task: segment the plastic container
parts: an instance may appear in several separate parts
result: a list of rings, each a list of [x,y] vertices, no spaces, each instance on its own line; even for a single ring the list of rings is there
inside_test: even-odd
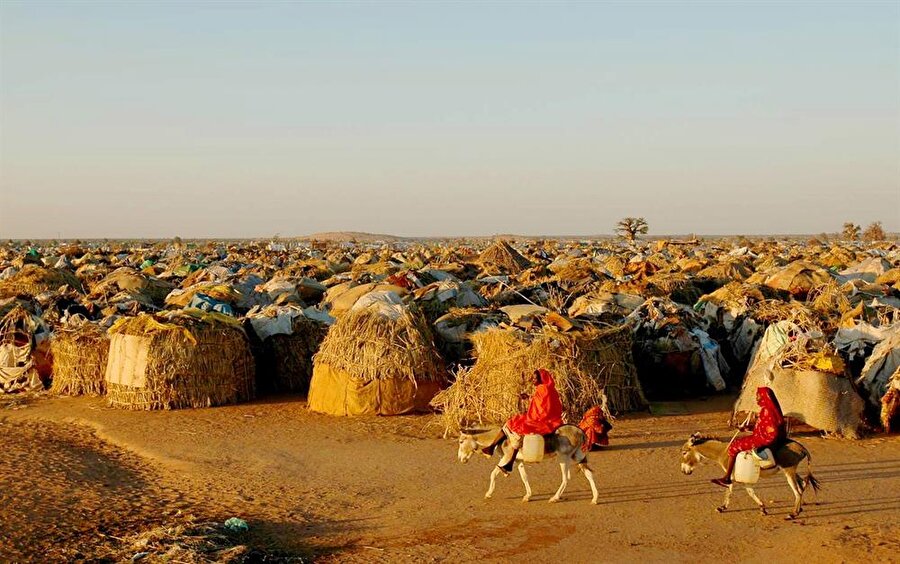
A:
[[[760,475],[760,468],[757,461],[750,451],[746,451],[738,453],[733,474],[733,480],[740,483],[751,484],[757,483]]]
[[[521,452],[522,460],[526,462],[539,462],[543,459],[544,451],[544,440],[542,435],[536,434],[525,434],[523,441],[523,447]]]

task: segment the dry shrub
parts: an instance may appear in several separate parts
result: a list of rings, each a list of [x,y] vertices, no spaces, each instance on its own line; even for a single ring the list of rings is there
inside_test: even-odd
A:
[[[647,404],[637,377],[632,356],[631,328],[621,326],[602,330],[589,329],[583,332],[560,333],[552,331],[534,334],[498,329],[483,332],[471,337],[475,344],[477,360],[471,370],[459,372],[455,384],[437,395],[431,404],[442,412],[442,422],[447,433],[472,425],[500,424],[515,414],[525,411],[527,404],[520,398],[521,394],[533,392],[530,375],[535,369],[544,368],[553,374],[568,422],[577,422],[587,409],[600,404],[606,412],[623,412],[644,408]]]

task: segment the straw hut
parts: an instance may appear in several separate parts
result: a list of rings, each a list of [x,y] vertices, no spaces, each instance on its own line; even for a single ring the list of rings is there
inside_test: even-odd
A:
[[[486,272],[492,274],[517,274],[527,269],[532,266],[531,262],[523,256],[517,251],[506,241],[501,240],[495,243],[483,251],[478,257],[478,261]]]
[[[247,401],[254,396],[254,364],[247,337],[238,323],[228,316],[190,309],[163,315],[142,314],[136,317],[122,319],[110,328],[110,350],[105,376],[109,404],[115,407],[147,410],[213,406]]]
[[[328,331],[328,325],[308,317],[298,308],[288,307],[282,308],[272,307],[261,315],[251,316],[245,319],[245,327],[250,336],[256,360],[258,389],[262,392],[298,392],[304,394],[308,392],[313,368],[312,359]]]
[[[531,333],[516,330],[492,329],[473,335],[477,360],[472,369],[459,373],[453,385],[436,396],[432,403],[442,414],[443,425],[448,433],[469,425],[501,424],[510,417],[527,409],[527,403],[521,399],[522,393],[529,394],[532,390],[530,375],[535,369],[544,368],[553,373],[567,421],[577,422],[587,409],[599,404],[605,411],[616,413],[641,409],[647,405],[632,359],[631,329],[625,325],[608,329],[561,333],[554,331]]]
[[[47,268],[27,263],[22,269],[8,279],[0,281],[0,298],[13,297],[21,295],[26,296],[36,296],[49,291],[55,291],[66,285],[78,291],[82,291],[82,285],[76,276],[69,271],[53,268]]]
[[[40,319],[22,307],[17,305],[0,320],[0,392],[8,393],[41,389],[43,385],[38,368],[39,360],[35,347],[36,341],[35,335],[40,332],[44,332],[46,328],[41,325]]]
[[[423,316],[417,312],[397,303],[400,298],[396,298],[390,305],[376,302],[358,306],[340,318],[330,329],[313,361],[314,365],[308,400],[310,410],[333,415],[397,415],[410,412],[427,410],[430,401],[446,381],[446,370],[435,346],[431,332]]]
[[[841,359],[821,344],[815,334],[790,321],[782,321],[769,326],[755,348],[752,361],[746,375],[740,395],[734,406],[733,422],[741,421],[745,413],[759,411],[755,400],[757,387],[767,386],[773,389],[786,416],[818,429],[851,438],[858,438],[864,404],[849,378],[845,377],[845,368]]]
[[[805,299],[811,290],[834,279],[827,271],[811,263],[800,261],[796,261],[769,276],[765,281],[765,285],[775,289],[787,291],[799,299]]]
[[[72,324],[56,329],[50,341],[50,347],[53,359],[51,394],[74,396],[79,395],[102,396],[105,392],[105,373],[109,352],[109,339],[105,331],[96,324],[87,322]]]

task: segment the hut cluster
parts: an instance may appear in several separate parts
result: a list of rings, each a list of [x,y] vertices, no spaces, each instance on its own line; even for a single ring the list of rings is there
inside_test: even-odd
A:
[[[263,393],[306,394],[310,409],[334,415],[397,414],[436,409],[448,431],[467,425],[497,423],[526,407],[520,398],[532,390],[528,373],[542,367],[555,373],[567,420],[576,423],[586,409],[599,404],[610,414],[645,409],[649,400],[685,398],[740,391],[734,417],[754,409],[753,393],[759,384],[772,386],[788,416],[825,431],[856,437],[864,428],[897,428],[900,403],[900,250],[896,242],[867,243],[776,240],[470,240],[449,241],[105,242],[28,244],[9,242],[0,247],[0,390],[5,393],[47,388],[52,394],[105,396],[110,405],[128,410],[203,407],[247,401]]]

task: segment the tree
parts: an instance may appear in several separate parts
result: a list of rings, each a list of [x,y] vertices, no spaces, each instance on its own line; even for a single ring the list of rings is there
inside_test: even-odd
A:
[[[886,236],[880,221],[877,221],[870,224],[865,230],[862,235],[863,239],[870,242],[886,240]]]
[[[642,217],[638,218],[632,217],[625,217],[616,224],[615,232],[630,241],[634,241],[637,235],[647,234],[649,228],[646,220]]]
[[[861,227],[850,222],[843,223],[842,235],[844,239],[851,240],[858,240],[860,236]]]

